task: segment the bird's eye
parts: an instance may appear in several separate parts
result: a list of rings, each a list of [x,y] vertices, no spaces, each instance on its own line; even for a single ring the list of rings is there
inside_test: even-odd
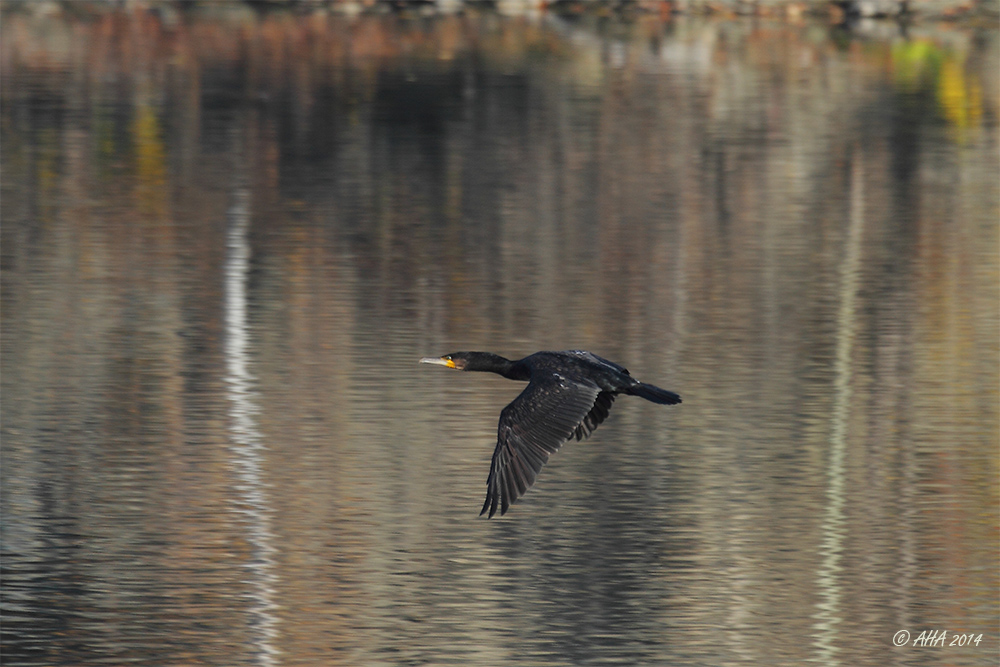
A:
[[[452,360],[452,356],[451,355],[447,355],[443,358],[446,360]]]

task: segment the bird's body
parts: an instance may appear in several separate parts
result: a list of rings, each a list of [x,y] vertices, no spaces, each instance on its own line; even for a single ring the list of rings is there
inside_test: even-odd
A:
[[[588,436],[605,420],[616,397],[621,394],[638,396],[659,404],[676,404],[682,401],[678,394],[635,380],[624,367],[586,351],[572,350],[556,352],[538,352],[515,362],[487,352],[461,352],[441,357],[426,357],[420,362],[442,365],[460,370],[493,372],[514,380],[528,381],[528,385],[501,413],[498,428],[498,438],[487,483],[487,496],[481,513],[492,517],[499,507],[501,515],[532,486],[539,471],[551,454],[570,438],[580,440]]]

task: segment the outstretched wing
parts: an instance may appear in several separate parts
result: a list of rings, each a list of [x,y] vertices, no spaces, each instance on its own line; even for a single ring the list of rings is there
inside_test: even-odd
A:
[[[533,378],[524,391],[501,412],[498,430],[498,441],[493,456],[487,484],[487,495],[481,513],[492,517],[499,507],[501,515],[533,485],[537,474],[548,459],[570,437],[585,438],[606,416],[614,397],[593,384],[579,382],[554,373],[543,378]]]
[[[577,441],[587,438],[607,417],[611,407],[615,399],[616,394],[602,390],[597,396],[593,406],[589,412],[576,428],[573,434]]]

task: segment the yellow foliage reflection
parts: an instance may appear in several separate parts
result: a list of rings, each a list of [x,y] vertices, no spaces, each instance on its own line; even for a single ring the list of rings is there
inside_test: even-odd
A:
[[[159,121],[152,107],[147,104],[139,103],[136,108],[131,130],[133,142],[136,172],[136,188],[135,193],[139,211],[144,217],[161,218],[166,212],[166,153]]]
[[[899,43],[893,46],[892,55],[894,82],[898,90],[906,93],[933,92],[940,108],[942,116],[952,128],[958,131],[959,139],[968,130],[979,126],[983,112],[983,91],[980,83],[966,72],[966,55],[942,48],[930,40],[913,40]]]
[[[964,131],[979,125],[982,115],[982,90],[978,82],[967,76],[963,64],[954,58],[950,57],[944,60],[939,72],[937,86],[937,97],[944,116],[949,123],[959,131]]]

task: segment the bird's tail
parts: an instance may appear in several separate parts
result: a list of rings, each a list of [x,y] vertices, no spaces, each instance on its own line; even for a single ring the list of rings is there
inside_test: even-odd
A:
[[[665,390],[650,384],[643,383],[639,383],[629,389],[627,393],[631,395],[637,396],[658,404],[664,404],[669,405],[678,404],[682,402],[680,395],[671,391]]]

